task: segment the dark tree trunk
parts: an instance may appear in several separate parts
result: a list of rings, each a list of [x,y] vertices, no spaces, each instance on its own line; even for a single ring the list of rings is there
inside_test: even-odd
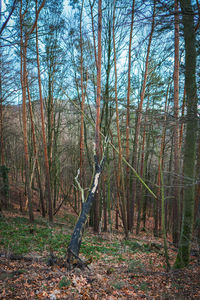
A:
[[[190,256],[190,250],[194,217],[194,184],[196,149],[197,127],[197,99],[196,76],[196,46],[194,20],[194,14],[190,0],[180,0],[183,22],[183,26],[185,45],[185,74],[186,96],[187,117],[186,118],[186,134],[184,148],[184,183],[183,218],[178,253],[175,264],[175,268],[181,268],[188,265]]]
[[[95,161],[95,174],[93,180],[92,186],[88,195],[86,202],[83,203],[81,213],[77,222],[75,226],[67,252],[68,252],[67,258],[67,262],[68,262],[70,266],[73,262],[73,258],[78,258],[82,240],[82,238],[83,234],[86,222],[87,222],[91,207],[95,200],[95,194],[97,190],[99,182],[99,179],[102,171],[102,167],[103,163],[102,162],[100,166],[97,160],[97,156],[94,157]]]
[[[179,21],[178,8],[179,10],[178,0],[175,0],[175,52],[174,61],[175,59],[174,68],[174,116],[175,120],[174,137],[174,170],[175,174],[174,183],[174,189],[173,212],[173,229],[172,234],[173,238],[173,242],[176,247],[178,247],[178,243],[180,232],[179,233],[180,224],[179,219],[180,211],[180,207],[179,198],[180,200],[179,181],[179,119],[178,121],[179,113]]]

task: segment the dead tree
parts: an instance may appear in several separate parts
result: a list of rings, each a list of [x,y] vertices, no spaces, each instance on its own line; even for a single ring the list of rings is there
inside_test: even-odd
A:
[[[96,155],[94,155],[95,167],[95,171],[94,176],[92,181],[92,185],[88,195],[87,199],[82,205],[82,209],[79,217],[74,229],[69,246],[68,245],[67,256],[67,262],[69,266],[73,265],[73,261],[78,258],[79,260],[79,253],[80,249],[85,226],[86,222],[87,222],[91,207],[95,200],[95,194],[97,190],[101,173],[102,173],[103,168],[104,158],[102,159],[100,163],[98,163],[98,159]]]

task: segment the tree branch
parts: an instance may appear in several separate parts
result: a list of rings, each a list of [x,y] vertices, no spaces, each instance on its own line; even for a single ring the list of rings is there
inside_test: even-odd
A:
[[[0,35],[1,35],[7,24],[13,13],[15,9],[16,4],[18,0],[14,0],[11,11],[10,11],[9,15],[3,24],[0,30]]]

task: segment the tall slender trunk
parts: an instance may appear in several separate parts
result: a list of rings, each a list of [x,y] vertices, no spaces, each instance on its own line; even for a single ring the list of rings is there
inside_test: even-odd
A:
[[[24,24],[23,23],[25,15],[27,11],[25,11],[22,15],[22,6],[23,8],[22,0],[20,0],[20,54],[21,60],[20,71],[20,75],[22,91],[22,110],[23,128],[24,150],[25,162],[25,166],[26,186],[28,195],[28,199],[29,217],[31,222],[33,222],[34,218],[32,206],[32,199],[30,183],[30,173],[29,158],[28,147],[27,126],[27,122],[26,117],[27,119],[26,106],[26,96],[27,76],[27,61],[26,63],[27,55],[27,50],[29,37],[33,32],[36,26],[40,11],[44,7],[45,1],[46,0],[43,0],[38,10],[36,9],[36,15],[35,20],[30,30],[26,32],[24,38],[23,37],[23,28]],[[37,8],[37,0],[36,1],[36,6]]]
[[[199,247],[200,250],[200,129],[199,127],[198,141],[197,156],[197,160],[196,173],[198,182],[196,187],[195,200],[195,214],[194,218],[195,222],[195,226],[194,228],[197,233],[197,239]]]
[[[129,143],[129,137],[130,117],[130,91],[131,71],[131,49],[132,45],[133,25],[134,20],[135,4],[135,0],[133,0],[132,5],[131,23],[130,32],[129,44],[128,61],[128,79],[127,96],[127,100],[126,119],[126,159],[128,163],[129,161],[130,154]],[[131,221],[130,210],[130,190],[128,184],[127,186],[126,194],[127,200],[127,222],[128,230],[132,229],[131,228],[130,219]],[[127,164],[126,171],[126,177],[128,183],[130,179],[130,169]]]
[[[162,135],[161,142],[159,157],[158,164],[157,186],[157,192],[156,207],[155,225],[154,228],[154,236],[159,236],[159,229],[161,229],[161,222],[163,225],[162,218],[162,214],[158,212],[161,212],[162,210],[161,208],[162,206],[161,202],[162,204],[161,198],[162,200],[161,194],[162,186],[161,188],[162,183],[161,182],[161,178],[162,174],[161,173],[163,169],[164,159],[165,138],[166,136],[166,123],[167,117],[166,119],[167,111],[168,96],[169,90],[169,84],[168,86],[166,96],[165,104],[164,117],[164,123],[162,131]]]
[[[34,221],[34,217],[32,205],[32,197],[30,183],[30,172],[29,159],[28,144],[27,127],[27,123],[26,102],[26,71],[27,73],[26,66],[27,49],[28,41],[28,36],[26,33],[23,41],[23,20],[24,16],[22,13],[22,0],[21,0],[20,13],[20,30],[21,42],[20,46],[21,66],[20,75],[21,79],[22,95],[22,115],[23,131],[24,153],[25,167],[26,187],[28,199],[28,207],[30,223]]]
[[[144,172],[144,165],[145,151],[146,133],[146,129],[147,115],[148,105],[147,103],[145,119],[144,124],[143,133],[142,144],[141,155],[140,172],[140,177],[143,178]],[[138,210],[137,221],[136,230],[136,234],[139,234],[141,218],[141,211],[143,204],[143,186],[144,185],[140,184],[140,191],[138,195]]]
[[[102,47],[101,43],[102,25],[102,0],[99,0],[98,3],[98,46],[97,67],[97,87],[96,108],[96,116],[95,137],[95,150],[98,163],[99,163],[100,159],[100,109],[101,89],[101,65]],[[94,216],[95,220],[94,227],[94,231],[97,232],[99,231],[100,213],[100,199],[97,191],[96,195],[96,199],[94,207]]]
[[[175,41],[174,72],[174,116],[175,120],[174,135],[174,170],[175,174],[174,181],[174,188],[173,211],[173,228],[172,232],[173,238],[173,242],[176,247],[178,247],[179,235],[179,230],[180,224],[179,220],[180,212],[180,205],[179,200],[180,202],[179,180],[179,13],[178,15],[179,4],[178,6],[179,1],[175,0],[175,37],[174,41]]]
[[[89,0],[90,8],[91,15],[92,29],[93,40],[94,52],[96,67],[97,69],[98,67],[98,61],[97,57],[96,44],[95,34],[94,25],[93,9],[94,3],[95,5],[95,0],[94,0],[92,4],[91,1],[92,0]]]
[[[111,51],[112,35],[112,31],[110,14],[110,10],[108,10],[108,39],[107,58],[106,75],[105,94],[104,99],[105,97],[104,104],[105,108],[104,127],[104,136],[106,136],[109,134],[110,120],[111,120],[110,115],[109,102],[110,104],[110,90],[109,92],[110,86],[110,81],[111,61]],[[110,149],[107,149],[106,158],[105,168],[106,168],[108,175],[107,174],[107,179],[106,181],[106,176],[104,176],[104,181],[105,188],[104,186],[105,192],[105,198],[103,198],[104,208],[104,231],[107,231],[107,220],[108,218],[109,226],[109,230],[111,230],[110,214],[111,210],[110,203],[111,203],[110,196],[110,179],[109,175],[110,171],[109,150]],[[103,106],[101,119],[103,120],[104,111],[104,107]],[[107,190],[107,194],[106,196],[106,192]]]
[[[81,186],[84,186],[84,172],[85,174],[84,165],[84,114],[85,98],[85,94],[83,84],[83,47],[82,28],[82,18],[83,10],[84,0],[82,0],[82,3],[80,17],[80,55],[81,53],[80,62],[80,66],[81,84],[81,117],[80,136],[80,182]]]
[[[145,94],[148,72],[149,58],[151,45],[155,24],[155,19],[156,1],[154,1],[153,12],[151,30],[148,43],[146,58],[145,65],[145,69],[142,87],[142,91],[141,92],[139,105],[136,114],[135,135],[134,145],[133,158],[133,166],[135,170],[137,170],[138,158],[138,151],[139,137],[140,129],[142,114],[142,110]],[[134,217],[134,208],[136,196],[136,186],[137,180],[135,177],[133,180],[132,186],[133,194],[131,203],[130,208],[130,230],[132,230]]]
[[[4,117],[3,110],[3,101],[2,84],[2,72],[0,72],[0,165],[2,165],[2,167],[5,163],[4,151],[4,147],[3,126],[3,115]],[[2,53],[1,40],[0,43],[0,69],[2,69]],[[1,25],[1,6],[0,8],[0,27]]]
[[[3,103],[2,88],[1,73],[0,76],[0,149],[1,155],[0,160],[0,164],[3,165],[5,164],[4,147],[4,143],[3,130],[4,132],[3,127]],[[1,57],[0,59],[1,61]]]
[[[183,139],[184,124],[183,120],[180,127],[179,138],[179,157],[180,155],[181,150]],[[185,84],[184,87],[184,92],[182,106],[181,115],[182,121],[185,114],[185,106],[186,102],[185,104],[186,93]]]
[[[47,149],[48,155],[49,169],[49,173],[52,174],[53,155],[53,149],[54,131],[54,113],[53,94],[53,82],[52,78],[53,76],[53,72],[50,68],[49,75],[49,91],[47,103]],[[51,178],[50,177],[51,183],[51,189],[53,185]],[[51,69],[51,66],[50,67]],[[51,192],[52,194],[52,191]]]
[[[53,222],[53,212],[52,208],[51,189],[50,175],[49,168],[48,153],[47,146],[45,129],[44,112],[43,105],[42,90],[41,83],[40,66],[39,53],[38,38],[38,34],[37,25],[36,28],[36,48],[37,60],[38,80],[39,91],[40,105],[41,120],[42,132],[43,143],[44,151],[45,170],[46,178],[46,185],[48,201],[48,211],[49,221],[52,222]],[[37,4],[37,0],[36,0],[36,4]]]
[[[27,89],[29,105],[29,109],[31,125],[32,138],[33,144],[33,148],[34,156],[35,160],[37,177],[40,194],[40,201],[42,213],[42,216],[45,217],[45,208],[43,194],[41,179],[39,162],[38,159],[38,152],[36,138],[34,121],[33,112],[32,106],[30,93],[28,81],[28,77],[27,80]]]
[[[115,36],[115,0],[114,0],[113,17],[113,42],[114,60],[115,80],[115,97],[116,113],[117,133],[118,144],[119,150],[118,162],[118,166],[117,179],[118,183],[117,185],[120,192],[120,190],[122,191],[120,196],[120,203],[122,211],[121,210],[123,220],[124,230],[126,236],[128,236],[127,218],[126,213],[126,205],[125,200],[126,202],[125,191],[124,182],[122,164],[122,150],[121,135],[119,121],[119,113],[118,104],[117,85],[117,70],[116,55]]]
[[[190,0],[180,0],[183,24],[183,28],[185,44],[185,74],[186,96],[187,117],[186,118],[186,134],[184,146],[184,183],[183,218],[178,253],[175,264],[176,268],[184,267],[188,265],[190,257],[190,251],[194,217],[194,199],[195,201],[194,193],[196,148],[197,126],[197,100],[196,73],[196,42],[194,20],[194,14],[191,2]]]

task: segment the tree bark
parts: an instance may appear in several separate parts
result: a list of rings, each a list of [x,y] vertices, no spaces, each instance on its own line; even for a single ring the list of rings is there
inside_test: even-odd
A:
[[[175,120],[174,135],[174,171],[175,175],[174,180],[174,188],[173,211],[173,231],[172,229],[173,242],[176,247],[178,247],[179,235],[180,235],[179,228],[180,224],[179,220],[180,212],[180,204],[179,177],[179,19],[178,8],[179,10],[178,0],[175,0],[175,36],[174,41],[175,41],[174,70],[174,116]]]
[[[42,213],[42,216],[45,217],[45,208],[43,194],[41,179],[39,162],[38,159],[38,152],[36,138],[35,130],[35,126],[33,118],[33,111],[32,106],[30,93],[29,89],[28,78],[27,79],[27,89],[29,105],[29,109],[31,125],[32,137],[33,145],[33,149],[36,166],[36,170],[38,183],[40,194],[40,201]]]
[[[180,268],[188,265],[190,258],[190,251],[192,234],[194,217],[194,182],[195,170],[196,148],[197,126],[197,98],[196,75],[196,44],[194,20],[194,14],[191,2],[190,0],[180,0],[183,24],[183,28],[185,44],[185,74],[186,96],[186,105],[187,109],[186,124],[186,134],[184,148],[184,189],[183,218],[178,253],[175,264],[175,268]]]
[[[46,183],[48,202],[48,211],[49,221],[52,222],[53,222],[53,218],[52,201],[51,188],[50,175],[49,168],[48,153],[47,146],[45,129],[44,112],[43,105],[42,90],[41,83],[40,66],[39,53],[38,38],[37,21],[36,24],[36,48],[37,60],[38,80],[39,91],[40,105],[41,118],[42,134],[44,151],[45,169],[46,179]],[[36,16],[39,10],[37,12],[37,0],[36,3]]]
[[[92,186],[88,195],[86,202],[83,203],[81,213],[76,224],[68,247],[67,254],[67,261],[69,265],[73,265],[73,259],[78,257],[79,255],[82,239],[86,222],[93,203],[95,199],[95,194],[97,190],[101,173],[102,171],[103,166],[103,162],[99,165],[98,160],[96,154],[94,158],[95,162],[95,172],[92,184]]]
[[[37,24],[38,17],[41,10],[44,6],[45,2],[45,0],[43,0],[38,10],[36,8],[36,15],[35,20],[31,28],[28,32],[25,33],[24,38],[23,35],[23,28],[24,24],[23,23],[26,12],[26,10],[22,15],[22,9],[23,5],[21,0],[20,3],[20,46],[21,66],[20,75],[21,79],[22,95],[22,108],[23,130],[24,150],[25,166],[26,186],[28,195],[28,199],[29,217],[31,222],[35,221],[34,220],[33,210],[32,205],[32,199],[30,183],[30,172],[29,159],[28,144],[27,127],[27,123],[26,102],[26,98],[27,76],[27,61],[26,63],[27,55],[27,51],[29,38],[30,36],[33,32]],[[36,3],[37,5],[37,0]]]
[[[82,16],[83,10],[84,0],[82,0],[81,10],[80,17],[80,51],[81,55],[80,60],[80,66],[81,84],[81,117],[80,136],[80,182],[81,186],[84,186],[84,113],[85,99],[85,95],[83,85],[83,47],[82,28]]]
[[[137,170],[138,156],[138,151],[139,137],[140,129],[142,114],[142,110],[145,94],[147,80],[148,74],[149,57],[150,53],[151,43],[155,25],[155,16],[156,4],[154,0],[154,3],[153,12],[151,30],[148,43],[146,58],[145,65],[144,80],[143,78],[142,90],[141,92],[139,105],[136,114],[135,135],[134,145],[133,158],[133,166],[135,170]],[[136,196],[136,186],[137,180],[135,177],[133,180],[132,186],[133,194],[131,203],[130,208],[130,226],[129,230],[132,230],[134,217],[134,208]]]
[[[114,1],[113,7],[114,5],[113,14],[113,43],[114,59],[114,63],[115,83],[115,99],[116,113],[117,133],[118,145],[119,149],[118,162],[117,183],[118,190],[120,201],[121,212],[124,230],[126,237],[128,236],[127,218],[126,209],[126,205],[125,200],[126,202],[125,191],[122,163],[122,150],[121,135],[119,121],[118,97],[117,92],[117,68],[116,57],[115,36],[115,0]]]
[[[27,123],[26,102],[26,81],[27,77],[26,72],[27,74],[26,65],[27,52],[28,40],[28,34],[25,34],[25,40],[23,40],[23,22],[24,16],[22,13],[22,2],[21,0],[20,13],[20,38],[21,36],[20,46],[21,66],[20,73],[22,92],[22,115],[23,131],[24,153],[25,170],[26,184],[26,188],[28,196],[28,207],[30,223],[34,221],[34,217],[32,205],[32,199],[30,183],[30,170],[29,159],[28,144],[27,127]]]
[[[99,0],[98,3],[98,46],[97,67],[97,87],[96,108],[96,115],[95,136],[95,150],[98,163],[99,163],[100,159],[100,109],[101,89],[101,62],[102,50],[101,43],[102,23],[102,0]],[[100,200],[98,196],[98,192],[97,190],[96,196],[96,200],[94,204],[94,216],[95,220],[94,227],[94,231],[97,232],[99,231],[100,213]]]
[[[168,86],[166,96],[165,105],[164,123],[162,131],[162,135],[161,142],[159,157],[158,166],[157,185],[157,199],[154,201],[158,202],[156,204],[156,216],[154,230],[154,234],[155,236],[159,236],[159,227],[159,211],[163,210],[161,209],[162,205],[163,205],[161,200],[163,200],[161,195],[162,193],[162,187],[161,178],[162,174],[161,173],[163,169],[164,159],[165,140],[166,134],[166,123],[167,117],[166,119],[167,111],[168,96],[169,90],[169,84]],[[161,213],[161,222],[163,225],[163,219],[162,221],[163,215],[163,213]]]
[[[135,4],[135,0],[133,0],[132,5],[131,23],[130,34],[129,43],[128,62],[128,80],[127,95],[127,99],[126,118],[126,159],[128,163],[129,161],[130,156],[129,141],[129,137],[130,117],[130,93],[131,65],[131,49],[132,45],[133,25],[134,20]],[[130,210],[130,192],[129,185],[127,185],[126,195],[127,199],[127,225],[128,229],[131,229],[131,224],[130,219],[131,221]],[[130,169],[127,165],[126,170],[126,177],[128,183],[130,180]]]

